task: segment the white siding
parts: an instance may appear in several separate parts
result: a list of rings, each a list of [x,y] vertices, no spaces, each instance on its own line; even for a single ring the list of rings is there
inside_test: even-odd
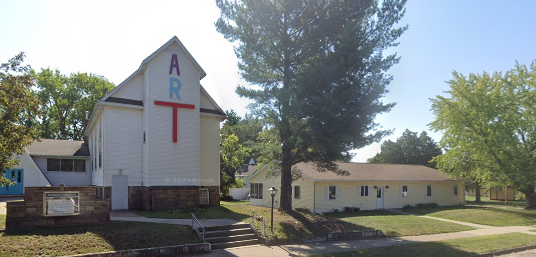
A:
[[[307,208],[312,212],[314,209],[314,197],[315,193],[313,184],[312,180],[305,176],[302,177],[292,182],[292,209],[301,208]],[[251,199],[249,204],[256,205],[261,205],[267,207],[271,207],[271,197],[268,191],[269,188],[273,186],[279,191],[275,197],[274,208],[279,208],[280,203],[281,189],[281,180],[280,176],[274,177],[267,177],[266,174],[267,169],[263,169],[260,173],[256,175],[251,179],[249,179],[249,183],[263,183],[263,199]],[[300,186],[300,199],[294,199],[294,186]]]
[[[142,118],[142,110],[136,109],[107,106],[105,111],[107,123],[105,128],[106,134],[105,153],[106,151],[105,166],[106,181],[112,181],[111,176],[118,175],[121,168],[121,175],[128,175],[129,186],[138,186],[142,185],[142,149],[143,141]]]
[[[50,184],[47,179],[43,174],[39,168],[35,163],[28,153],[25,151],[23,155],[14,157],[20,159],[19,165],[15,166],[14,169],[23,169],[23,179],[24,187],[39,186],[45,186]]]
[[[200,107],[203,108],[208,109],[217,110],[217,109],[207,97],[205,94],[201,93],[200,96]]]
[[[91,167],[89,158],[83,158],[86,162],[86,172],[78,172],[56,171],[47,171],[47,159],[51,158],[70,159],[67,157],[52,157],[34,156],[33,159],[39,168],[50,181],[53,186],[57,186],[61,184],[76,186],[84,186],[91,185]]]
[[[149,182],[151,186],[165,185],[199,185],[200,175],[200,123],[199,104],[200,94],[199,73],[184,55],[177,44],[173,44],[149,62],[146,72],[148,76],[149,93],[148,102],[145,106],[148,110],[149,133],[148,137],[149,143]],[[196,105],[194,110],[178,108],[178,143],[173,143],[172,138],[173,116],[172,118],[173,108],[164,106],[155,106],[154,101],[163,101]],[[181,82],[180,101],[175,96],[170,100],[169,85],[170,77],[178,78]],[[169,72],[172,54],[177,54],[180,67],[181,76],[176,76],[175,69],[172,76]]]
[[[384,204],[383,208],[387,209],[392,208],[401,208],[408,204],[414,206],[418,204],[435,203],[441,206],[451,206],[460,204],[464,202],[463,191],[459,191],[457,196],[453,196],[452,189],[453,185],[457,185],[463,189],[463,182],[453,181],[429,182],[420,182],[416,181],[404,182],[397,182],[374,181],[370,182],[315,182],[316,200],[316,212],[333,212],[333,207],[343,211],[345,207],[358,207],[364,210],[372,210],[377,208],[377,192],[374,186],[381,187],[383,190]],[[326,200],[327,186],[337,186],[339,191],[339,197],[334,200]],[[361,185],[369,185],[369,195],[361,197],[359,191]],[[409,187],[409,193],[408,197],[401,197],[401,188],[404,184]],[[426,185],[432,185],[433,197],[426,197]]]
[[[148,136],[150,133],[149,124],[149,107],[147,106],[152,106],[149,100],[149,85],[148,87],[149,76],[148,72],[144,72],[143,79],[144,79],[143,94],[143,101],[144,105],[143,112],[143,131],[145,139],[142,150],[143,152],[142,165],[143,173],[142,178],[143,176],[143,185],[150,186],[149,180],[150,175],[149,164],[149,159],[150,155],[149,150],[150,141]]]
[[[123,98],[127,99],[138,100],[142,101],[143,99],[143,75],[139,74],[138,74],[126,84],[122,86],[119,90],[114,93],[111,97]]]
[[[91,184],[98,186],[104,186],[104,175],[103,168],[99,167],[98,156],[99,151],[101,147],[99,140],[99,129],[102,123],[102,113],[104,112],[99,112],[99,115],[95,119],[95,125],[91,129],[88,140],[90,152],[90,156]]]
[[[220,123],[219,118],[213,117],[201,117],[201,130],[200,137],[201,144],[200,149],[201,153],[200,156],[201,160],[200,164],[201,180],[201,186],[218,186],[220,185],[219,148],[219,127]]]

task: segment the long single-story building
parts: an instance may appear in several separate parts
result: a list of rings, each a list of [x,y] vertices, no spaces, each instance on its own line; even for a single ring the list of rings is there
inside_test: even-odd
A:
[[[13,186],[0,188],[0,194],[24,194],[24,187],[66,184],[67,185],[92,185],[101,187],[101,196],[112,200],[111,209],[141,209],[146,210],[171,209],[204,205],[219,205],[220,172],[219,167],[219,123],[225,119],[225,114],[201,85],[200,80],[207,75],[176,36],[143,60],[137,70],[113,90],[97,102],[85,129],[85,141],[52,140],[44,139],[27,147],[24,155],[15,157],[21,160],[21,164],[6,172],[6,176],[19,183]]]
[[[411,205],[436,203],[441,206],[452,206],[464,203],[464,182],[454,179],[439,171],[425,166],[415,165],[389,164],[337,163],[340,170],[346,171],[346,175],[340,175],[331,171],[323,172],[318,171],[314,165],[309,163],[300,163],[292,167],[299,174],[299,178],[292,182],[292,209],[305,208],[312,212],[332,212],[336,209],[341,211],[348,207],[355,207],[365,210],[401,208],[407,205]],[[271,207],[271,197],[267,189],[273,186],[280,191],[280,176],[272,176],[268,165],[256,171],[249,179],[250,185],[250,204]],[[280,192],[276,196],[275,208],[279,208]]]

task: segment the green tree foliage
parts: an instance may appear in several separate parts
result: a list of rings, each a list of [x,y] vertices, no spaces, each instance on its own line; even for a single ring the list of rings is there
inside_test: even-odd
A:
[[[433,158],[432,162],[437,163],[437,168],[442,171],[446,172],[450,174],[454,177],[461,178],[465,178],[465,182],[466,187],[474,187],[476,190],[475,198],[475,202],[481,203],[480,187],[481,188],[481,183],[485,182],[480,175],[485,173],[479,172],[478,167],[473,160],[468,152],[460,151],[461,149],[457,148],[452,150],[452,152],[447,155],[440,155]],[[491,186],[495,185],[492,182],[490,185]],[[452,158],[452,156],[456,156],[456,158]]]
[[[522,192],[526,195],[528,208],[536,208],[536,168],[536,119],[536,61],[528,68],[523,65],[516,64],[515,68],[504,73],[484,74],[470,74],[466,77],[454,71],[453,78],[449,81],[450,89],[447,96],[436,96],[432,101],[432,106],[436,119],[430,125],[434,130],[445,132],[440,143],[441,147],[449,149],[444,155],[437,159],[438,167],[448,170],[449,163],[463,163],[464,156],[470,156],[471,163],[475,168],[468,168],[465,172],[461,169],[457,172],[465,177],[475,177],[480,181],[484,181],[491,184],[510,185]]]
[[[33,123],[38,112],[39,106],[39,101],[32,93],[31,88],[34,84],[34,80],[30,72],[30,66],[21,66],[24,59],[24,53],[21,53],[0,66],[0,186],[12,183],[4,177],[5,169],[9,169],[18,164],[19,159],[11,159],[14,154],[22,155],[24,152],[24,147],[32,142],[39,135],[33,127],[24,125],[24,123]]]
[[[236,183],[235,178],[235,173],[238,168],[242,165],[247,156],[247,152],[239,142],[239,140],[237,136],[231,134],[227,136],[220,136],[220,173],[221,177],[220,182],[221,191],[224,196],[228,195],[229,191],[228,189],[234,184]]]
[[[244,163],[248,163],[251,157],[255,157],[253,158],[259,157],[260,153],[259,147],[257,147],[259,135],[263,129],[263,121],[251,115],[247,114],[243,117],[238,116],[234,110],[229,110],[231,111],[226,111],[227,118],[220,131],[220,134],[225,137],[230,135],[234,135],[238,137],[239,143],[246,149],[248,153],[243,162]]]
[[[94,74],[80,73],[74,73],[69,76],[64,75],[58,70],[52,70],[48,68],[40,71],[36,76],[38,89],[36,93],[40,100],[42,113],[40,127],[42,138],[82,140],[83,136],[85,113],[87,111],[91,113],[97,100],[101,98],[113,89],[115,86],[105,78]]]
[[[409,164],[431,165],[430,161],[431,161],[433,157],[443,154],[435,141],[424,131],[419,135],[415,132],[406,129],[403,133],[401,137],[398,138],[396,142],[389,140],[387,140],[381,144],[381,152],[371,159],[366,161],[370,163],[386,163]]]
[[[404,0],[367,1],[293,0],[239,0],[235,1],[217,0],[217,5],[221,11],[221,16],[216,23],[216,29],[232,42],[236,42],[235,52],[240,61],[238,65],[243,78],[257,87],[250,88],[238,87],[237,94],[255,101],[250,107],[274,129],[279,137],[281,162],[281,209],[291,210],[292,179],[291,168],[293,164],[306,161],[315,163],[321,170],[339,171],[334,160],[350,160],[350,149],[360,148],[380,139],[390,131],[378,131],[374,119],[377,114],[389,111],[394,104],[384,104],[381,100],[391,79],[385,72],[400,60],[395,54],[384,56],[382,51],[397,45],[396,41],[407,27],[393,28],[404,14]]]

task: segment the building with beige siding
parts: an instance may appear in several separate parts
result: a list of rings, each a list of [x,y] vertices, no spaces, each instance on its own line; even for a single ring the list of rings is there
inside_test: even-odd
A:
[[[428,167],[417,165],[385,164],[338,163],[340,170],[345,171],[340,174],[328,171],[324,172],[318,171],[314,165],[307,163],[301,163],[294,166],[293,170],[299,174],[297,179],[292,182],[292,209],[305,208],[313,212],[332,212],[336,209],[342,211],[347,207],[358,208],[365,210],[401,208],[407,205],[427,204],[435,203],[441,206],[452,206],[464,203],[464,182],[453,179],[437,170]],[[260,169],[249,178],[250,186],[250,204],[271,207],[271,198],[267,190],[273,186],[280,190],[280,177],[271,175],[269,165]],[[276,198],[275,208],[279,208],[279,192]]]
[[[85,129],[85,141],[45,140],[27,148],[28,153],[16,158],[22,158],[21,167],[13,168],[14,180],[21,178],[20,185],[31,186],[55,185],[62,183],[69,185],[90,185],[99,186],[103,197],[110,198],[112,209],[137,209],[148,210],[171,209],[204,205],[219,205],[220,172],[219,167],[219,134],[220,122],[226,118],[222,110],[200,84],[200,80],[205,77],[206,73],[186,49],[177,37],[173,37],[141,62],[140,67],[113,90],[97,102]],[[72,147],[85,150],[83,155],[75,155]],[[60,156],[55,156],[54,152],[61,152]],[[82,164],[84,168],[77,169]]]

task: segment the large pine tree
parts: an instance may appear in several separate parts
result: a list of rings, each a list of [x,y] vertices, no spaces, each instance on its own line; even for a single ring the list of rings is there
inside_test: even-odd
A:
[[[350,150],[362,147],[380,139],[390,131],[380,131],[374,120],[377,114],[389,111],[393,105],[381,102],[392,77],[385,72],[400,59],[394,54],[384,56],[383,51],[398,44],[397,40],[405,30],[405,26],[395,27],[404,14],[405,0],[366,1],[318,0],[240,0],[236,1],[216,0],[222,15],[216,23],[217,30],[232,42],[236,42],[235,52],[240,61],[238,65],[243,78],[256,87],[249,88],[238,87],[237,92],[240,96],[249,98],[255,101],[250,107],[258,115],[262,116],[277,133],[282,146],[278,154],[281,165],[281,200],[280,205],[283,210],[291,210],[292,179],[291,170],[292,165],[301,162],[313,162],[321,170],[338,171],[334,160],[350,160]]]

